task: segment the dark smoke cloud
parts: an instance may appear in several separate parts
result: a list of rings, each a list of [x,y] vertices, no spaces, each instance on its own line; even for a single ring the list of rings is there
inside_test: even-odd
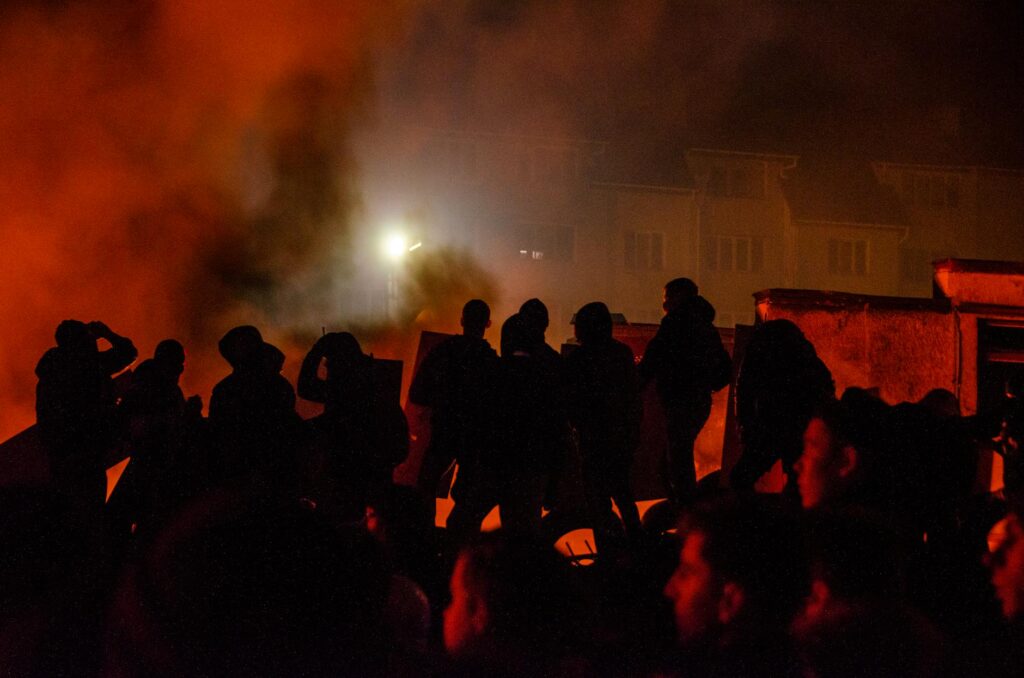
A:
[[[0,439],[32,420],[34,362],[52,342],[52,329],[64,317],[100,318],[137,339],[144,352],[165,336],[178,336],[192,349],[188,387],[202,390],[223,368],[208,347],[233,322],[261,323],[274,338],[303,345],[319,327],[355,323],[347,309],[358,280],[381,275],[370,253],[385,219],[418,213],[428,200],[408,197],[401,167],[436,129],[601,139],[636,153],[649,165],[676,166],[685,147],[713,143],[796,152],[828,147],[901,155],[939,146],[993,158],[989,164],[1023,158],[1020,124],[1024,94],[1020,3],[955,1],[886,3],[761,1],[471,0],[383,3],[330,0],[274,0],[255,4],[239,0],[6,2],[0,14]],[[398,336],[413,318],[431,316],[449,328],[462,295],[489,295],[515,305],[530,293],[529,281],[499,276],[499,285],[465,254],[434,242],[454,280],[474,280],[468,287],[453,286],[412,265],[407,280],[421,280],[430,294],[409,296],[399,324],[364,325],[366,337]]]
[[[367,56],[371,47],[398,27],[406,8],[401,2],[386,9],[329,0],[279,0],[257,4],[237,1],[151,0],[142,2],[20,3],[0,10],[0,243],[0,325],[3,329],[0,362],[0,439],[32,421],[35,361],[52,342],[52,331],[62,318],[103,319],[148,351],[163,337],[179,336],[193,353],[186,377],[191,388],[208,388],[214,374],[224,370],[210,349],[218,336],[235,322],[262,323],[274,337],[305,319],[304,309],[324,307],[332,285],[323,272],[346,273],[347,219],[356,200],[346,140],[347,127],[364,115],[369,86]]]
[[[965,146],[1006,156],[1006,140],[1019,152],[1019,117],[1024,107],[1024,54],[1019,36],[1024,16],[1020,3],[953,0],[888,3],[713,0],[628,2],[463,0],[422,6],[405,40],[383,56],[379,89],[382,105],[396,123],[497,133],[568,134],[664,149],[669,163],[687,145],[714,142],[805,152],[829,143],[879,153],[896,148],[909,153],[944,139],[954,114]]]
[[[615,177],[640,183],[673,180],[680,175],[686,148],[709,147],[798,154],[804,163],[877,160],[1017,166],[1024,162],[1024,55],[1019,34],[1024,12],[1019,3],[958,0],[864,3],[837,0],[815,3],[786,0],[594,1],[588,0],[451,0],[416,7],[404,31],[375,54],[375,123],[358,129],[357,159],[362,175],[367,223],[382,223],[395,213],[418,212],[439,219],[439,202],[452,213],[493,216],[506,195],[481,196],[488,187],[446,187],[443,199],[429,192],[443,168],[429,161],[423,170],[396,171],[410,159],[430,153],[430,139],[451,132],[607,141],[609,150],[601,157]],[[493,262],[505,313],[537,291],[532,282]]]

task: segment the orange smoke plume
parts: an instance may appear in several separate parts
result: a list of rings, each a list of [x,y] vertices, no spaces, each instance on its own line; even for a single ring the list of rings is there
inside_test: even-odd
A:
[[[296,279],[315,285],[320,268],[345,245],[345,219],[355,198],[344,178],[349,167],[345,130],[363,112],[369,81],[367,54],[399,24],[403,6],[329,0],[276,0],[255,5],[239,1],[159,0],[136,2],[116,1],[13,6],[0,15],[0,140],[0,329],[0,441],[34,421],[34,363],[53,342],[53,330],[62,318],[103,319],[117,332],[132,337],[145,357],[160,339],[177,336],[191,352],[185,388],[204,392],[223,368],[212,352],[217,338],[235,322],[265,323],[271,336],[290,320],[275,315],[283,303],[275,294]]]

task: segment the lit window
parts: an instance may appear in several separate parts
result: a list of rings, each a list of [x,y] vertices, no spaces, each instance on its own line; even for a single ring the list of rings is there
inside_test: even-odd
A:
[[[575,229],[571,227],[542,224],[522,226],[518,232],[518,250],[520,258],[538,261],[546,260],[550,261],[569,262],[573,261],[575,257]]]

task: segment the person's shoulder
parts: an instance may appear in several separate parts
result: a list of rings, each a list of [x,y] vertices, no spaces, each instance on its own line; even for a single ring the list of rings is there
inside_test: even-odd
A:
[[[223,378],[213,387],[212,392],[213,395],[222,394],[229,392],[238,388],[240,376],[234,371]]]
[[[453,347],[460,356],[471,359],[475,358],[484,359],[497,359],[497,353],[486,339],[462,335],[458,335],[455,339],[459,340],[457,343],[453,343]]]
[[[665,314],[662,319],[659,326],[658,333],[681,331],[689,327],[693,322],[693,316],[682,310],[675,310]]]
[[[63,357],[59,348],[54,347],[47,350],[40,359],[36,365],[35,372],[38,377],[42,377],[47,376],[57,369]]]
[[[441,360],[450,359],[465,354],[473,348],[472,338],[460,334],[446,337],[434,346],[428,354],[428,357],[434,360]]]
[[[581,344],[577,345],[562,358],[563,364],[567,367],[575,366],[586,360],[590,353],[590,347]]]
[[[633,349],[628,344],[613,338],[610,343],[613,351],[619,354],[633,356]]]
[[[632,348],[623,342],[613,339],[610,349],[610,354],[618,361],[627,362],[631,364],[635,364],[635,356]]]

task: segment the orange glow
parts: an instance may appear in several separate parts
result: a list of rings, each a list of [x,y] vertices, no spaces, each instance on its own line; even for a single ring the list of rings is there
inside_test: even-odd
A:
[[[106,500],[109,500],[112,492],[116,486],[131,458],[128,457],[106,470],[107,481]]]
[[[340,118],[356,108],[364,92],[363,52],[386,31],[398,27],[394,6],[314,0],[278,0],[262,4],[259,13],[237,0],[215,3],[186,0],[182,2],[120,3],[114,8],[87,3],[11,9],[0,23],[0,41],[6,46],[0,61],[0,136],[5,142],[0,160],[0,258],[0,441],[13,435],[34,421],[34,363],[53,342],[53,329],[64,318],[100,319],[135,341],[144,357],[163,337],[178,337],[191,353],[184,389],[206,396],[223,369],[214,347],[221,333],[242,319],[268,328],[271,341],[285,329],[238,296],[211,266],[211,257],[266,257],[253,249],[241,175],[251,163],[246,155],[253,138],[274,140],[296,123],[280,107],[281,91],[301,78],[314,77],[335,97]]]

